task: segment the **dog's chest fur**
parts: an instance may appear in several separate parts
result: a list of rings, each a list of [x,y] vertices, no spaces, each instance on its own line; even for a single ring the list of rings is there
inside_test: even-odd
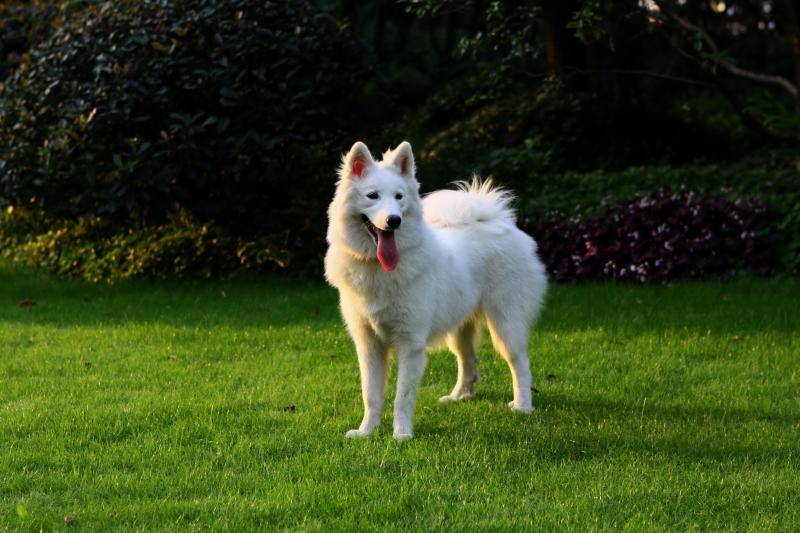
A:
[[[338,285],[343,297],[343,304],[357,310],[362,319],[368,322],[379,337],[389,340],[404,336],[419,327],[418,320],[425,320],[411,303],[418,302],[420,297],[424,297],[425,275],[413,266],[415,262],[409,254],[394,272],[385,272],[375,265],[365,262],[350,261],[339,263]]]

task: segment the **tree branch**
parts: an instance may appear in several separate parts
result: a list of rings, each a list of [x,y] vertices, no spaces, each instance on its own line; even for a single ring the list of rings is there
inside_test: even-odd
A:
[[[758,117],[747,111],[742,105],[735,92],[729,88],[717,77],[715,81],[717,87],[729,103],[744,125],[746,127],[766,137],[777,141],[797,143],[797,139],[793,136],[776,131],[770,128],[760,121]]]
[[[583,75],[600,74],[632,75],[636,76],[651,77],[673,82],[706,87],[716,87],[715,84],[694,79],[641,69],[580,69],[573,67],[565,67],[565,70]]]
[[[714,55],[713,62],[731,74],[760,83],[780,87],[790,94],[793,98],[797,98],[800,93],[797,86],[782,76],[759,73],[739,67],[721,57],[719,48],[710,36],[705,30],[674,13],[670,11],[666,10],[662,7],[662,11],[684,29],[699,35],[702,39],[709,47]]]
[[[679,46],[673,43],[671,39],[667,38],[667,42],[671,45],[676,52],[690,62],[697,65],[701,72],[705,73],[709,80],[708,85],[716,87],[726,99],[745,127],[752,130],[765,137],[781,142],[786,142],[797,143],[797,138],[771,129],[757,117],[751,113],[745,110],[735,92],[731,90],[715,72],[707,68],[703,63],[700,58],[687,53]],[[713,42],[708,46],[712,46],[712,50],[718,50]],[[662,12],[669,12],[661,8]]]

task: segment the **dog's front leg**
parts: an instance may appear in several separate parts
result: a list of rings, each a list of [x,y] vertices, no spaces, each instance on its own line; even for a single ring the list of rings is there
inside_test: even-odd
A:
[[[403,348],[397,347],[398,371],[397,389],[394,407],[394,424],[393,437],[398,440],[406,440],[411,438],[413,434],[413,417],[418,389],[426,363],[425,346],[420,347],[416,346]]]
[[[356,347],[360,368],[362,395],[364,407],[364,417],[358,429],[353,429],[346,432],[346,438],[369,436],[379,424],[382,410],[384,391],[386,379],[386,370],[388,354],[388,349],[372,332],[362,331],[359,339],[356,340]]]

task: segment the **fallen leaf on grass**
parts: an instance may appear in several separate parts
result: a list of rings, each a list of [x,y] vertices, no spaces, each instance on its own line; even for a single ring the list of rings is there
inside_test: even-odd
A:
[[[19,303],[19,307],[23,309],[25,309],[33,306],[36,305],[36,301],[32,299],[28,298],[23,298]]]

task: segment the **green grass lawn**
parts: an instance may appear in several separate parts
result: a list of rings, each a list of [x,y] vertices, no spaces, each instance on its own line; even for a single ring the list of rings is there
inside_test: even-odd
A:
[[[739,279],[727,282],[646,287],[600,285],[552,287],[545,313],[529,347],[536,386],[534,415],[510,413],[511,386],[507,368],[485,340],[480,353],[482,381],[476,400],[460,404],[438,405],[455,381],[455,359],[445,352],[432,354],[419,396],[414,440],[399,444],[391,438],[390,402],[381,429],[369,440],[345,440],[344,431],[358,425],[362,411],[355,354],[338,315],[336,293],[322,284],[283,281],[135,282],[111,287],[54,280],[0,265],[0,529],[166,530],[181,529],[487,529],[660,529],[793,530],[800,519],[800,281]],[[35,306],[19,307],[23,299],[35,300]]]

